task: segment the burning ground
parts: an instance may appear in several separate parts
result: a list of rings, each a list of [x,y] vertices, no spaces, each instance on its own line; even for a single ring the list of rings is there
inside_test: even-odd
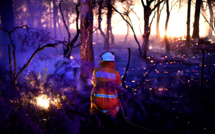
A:
[[[213,43],[208,44],[192,42],[190,50],[184,45],[185,41],[176,39],[171,39],[171,53],[166,54],[162,42],[158,45],[151,44],[147,59],[148,60],[144,60],[139,57],[137,48],[131,46],[131,58],[125,82],[126,88],[120,91],[120,98],[125,116],[128,121],[134,123],[136,126],[126,123],[122,114],[119,115],[120,121],[116,124],[118,133],[126,132],[139,133],[156,133],[156,132],[173,134],[182,133],[208,133],[215,132],[213,128],[215,124],[215,112],[213,108],[215,101],[214,97],[215,93],[214,89],[215,75],[215,61],[213,57],[215,56],[215,48]],[[85,87],[84,90],[77,90],[81,86],[78,81],[79,75],[79,61],[78,57],[79,51],[74,51],[72,60],[66,60],[60,57],[42,56],[34,60],[19,79],[19,91],[12,87],[9,78],[9,73],[4,66],[1,66],[0,97],[0,105],[1,109],[0,114],[0,133],[88,133],[91,131],[90,124],[90,115],[89,111],[90,105],[90,93],[92,85]],[[115,45],[111,49],[116,55],[116,67],[123,79],[126,69],[128,53],[127,46],[119,46]],[[99,61],[99,55],[105,50],[96,42],[94,46],[96,67]],[[138,125],[146,128],[148,129],[139,128]],[[204,55],[204,64],[203,61],[203,53]]]

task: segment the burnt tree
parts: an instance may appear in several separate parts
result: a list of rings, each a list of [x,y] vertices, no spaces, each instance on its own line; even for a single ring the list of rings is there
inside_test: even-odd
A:
[[[156,38],[159,39],[160,37],[159,25],[160,19],[160,3],[157,7],[157,18],[156,23],[157,21],[156,26]],[[161,1],[159,0],[156,2],[159,3]]]
[[[199,39],[199,23],[200,13],[200,9],[202,1],[203,0],[198,0],[196,1],[195,10],[194,25],[193,26],[194,28],[192,38],[197,39]]]
[[[87,84],[87,79],[91,79],[92,74],[94,65],[94,57],[92,41],[93,20],[92,7],[92,1],[90,0],[82,0],[81,3],[81,13],[80,17],[81,21],[80,42],[81,43],[80,48],[81,64],[81,68],[80,77],[83,82],[82,85],[83,86]]]
[[[126,1],[125,5],[126,3],[126,7],[122,9],[124,9],[124,13],[126,16],[125,15],[126,19],[125,17],[126,20],[130,19],[129,16],[130,12],[133,11],[132,5],[133,6],[134,5],[132,0],[128,0],[130,1]],[[125,37],[124,40],[124,44],[126,44],[128,36],[129,36],[130,32],[130,28],[128,23],[126,23],[127,28],[127,32]]]
[[[142,39],[143,37],[143,43],[142,47],[143,51],[143,58],[146,58],[147,56],[147,52],[149,48],[149,39],[151,27],[150,26],[149,20],[150,16],[152,13],[157,7],[157,6],[163,2],[163,0],[159,1],[161,2],[155,4],[153,8],[151,5],[154,1],[155,0],[146,0],[146,4],[143,0],[141,0],[142,5],[144,9],[143,8],[144,14],[144,33]]]
[[[110,39],[111,37],[111,42],[113,45],[115,41],[114,36],[112,31],[112,27],[111,22],[113,13],[112,6],[114,4],[115,0],[98,0],[98,30],[99,30],[101,34],[104,39],[104,49],[105,47],[106,51],[109,51],[110,43]],[[106,35],[104,32],[101,28],[102,16],[103,12],[102,14],[102,9],[106,9],[107,10],[106,15],[107,20],[106,21]]]
[[[63,0],[61,0],[59,4],[60,11],[64,25],[66,29],[68,36],[68,40],[64,48],[64,57],[69,59],[70,57],[71,52],[73,47],[75,47],[74,45],[78,39],[80,31],[79,26],[78,28],[79,22],[78,24],[79,20],[78,22],[79,18],[79,9],[78,9],[80,5],[80,1],[78,0],[78,2],[76,6],[76,15],[77,13],[76,20],[76,34],[73,38],[72,40],[71,38],[71,34],[69,30],[68,24],[67,24],[63,13],[61,3],[62,5]]]
[[[138,41],[134,28],[130,18],[127,14],[124,14],[124,15],[118,11],[115,7],[112,6],[112,7],[114,10],[115,11],[119,14],[126,23],[127,24],[129,25],[133,33],[134,38],[138,46],[138,48],[140,56],[142,56],[142,53],[139,41]],[[126,15],[126,17],[123,16]]]
[[[169,20],[170,13],[169,8],[169,0],[166,0],[166,10],[167,16],[165,25],[165,29],[164,40],[166,47],[166,52],[169,53],[170,51],[170,45],[168,40],[167,31],[168,24]]]
[[[99,30],[101,34],[104,39],[106,38],[106,36],[102,30],[101,28],[102,16],[101,18],[102,14],[102,10],[103,6],[102,7],[103,3],[103,0],[99,0],[98,3],[98,7],[99,5],[98,10],[98,30]]]
[[[111,19],[112,11],[111,4],[111,0],[107,0],[106,3],[108,12],[107,10],[107,28],[106,32],[105,45],[106,51],[109,51],[109,46],[110,48],[109,44],[110,46],[109,40],[110,36],[111,24]]]
[[[213,16],[213,9],[212,2],[214,1],[210,0],[207,0],[209,8],[210,18],[210,24],[209,29],[208,38],[211,39],[212,38],[213,24],[214,19]]]
[[[190,47],[190,20],[191,6],[191,0],[188,0],[188,4],[187,15],[187,32],[186,45],[188,47]]]

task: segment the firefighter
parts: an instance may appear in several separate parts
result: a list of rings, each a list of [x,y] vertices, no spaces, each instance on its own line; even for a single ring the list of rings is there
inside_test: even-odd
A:
[[[116,70],[115,69],[115,57],[113,52],[105,52],[100,56],[101,60],[99,67],[95,68],[93,72],[92,80],[93,88],[91,92],[91,108],[90,110],[91,114],[96,113],[101,113],[103,114],[112,116],[114,119],[120,108],[119,102],[118,99],[118,92],[121,87],[121,81],[119,72]]]

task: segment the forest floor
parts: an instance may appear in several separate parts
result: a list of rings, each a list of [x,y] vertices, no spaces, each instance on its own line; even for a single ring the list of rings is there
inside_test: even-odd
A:
[[[107,128],[96,129],[92,130],[93,127],[89,111],[90,103],[89,97],[92,86],[85,87],[84,91],[73,90],[77,88],[77,82],[76,77],[70,78],[69,80],[61,78],[68,76],[65,74],[52,74],[28,72],[27,77],[22,77],[22,82],[19,86],[22,92],[12,91],[8,90],[13,88],[6,77],[7,72],[4,68],[0,69],[2,74],[0,84],[1,89],[0,96],[0,106],[4,109],[0,111],[1,118],[0,121],[0,133],[90,133],[96,131],[99,133],[110,133],[109,129],[113,129],[115,133],[136,133],[134,134],[151,133],[186,134],[210,134],[215,133],[215,112],[214,108],[215,102],[215,84],[215,44],[204,44],[205,42],[196,43],[193,41],[189,50],[185,45],[185,41],[181,40],[171,40],[171,50],[168,55],[165,51],[165,47],[162,42],[158,45],[150,45],[147,60],[142,59],[137,48],[126,45],[115,45],[111,46],[111,50],[116,54],[116,71],[117,69],[122,77],[125,73],[125,69],[128,62],[128,47],[131,49],[131,58],[125,83],[126,87],[121,91],[119,96],[122,106],[117,118],[117,123],[112,127],[106,125]],[[52,97],[60,99],[61,103],[58,105],[52,104],[49,109],[40,109],[34,104],[30,100],[42,93],[38,89]],[[95,66],[98,66],[99,61],[99,57],[105,50],[101,44],[94,44],[95,62]],[[72,53],[74,59],[78,57],[79,53],[77,50]],[[202,75],[202,68],[203,50],[204,52],[204,72]],[[46,69],[51,70],[54,68],[52,64],[47,64]],[[66,68],[67,70],[74,71],[78,66],[74,68]],[[127,123],[124,118],[125,118],[134,125]],[[65,65],[71,66],[71,62]],[[74,72],[68,74],[74,76]],[[20,106],[17,102],[23,102]],[[31,68],[36,69],[36,67]]]
[[[215,124],[215,115],[212,113],[215,113],[214,107],[215,103],[214,94],[215,96],[215,84],[214,86],[215,78],[215,44],[206,44],[207,42],[196,43],[192,40],[190,50],[185,45],[185,41],[181,40],[179,41],[171,40],[171,50],[168,55],[165,51],[165,46],[161,44],[159,47],[151,45],[151,49],[149,50],[147,60],[143,60],[138,54],[138,50],[134,48],[131,48],[131,59],[126,80],[126,92],[122,93],[121,101],[129,120],[144,127],[166,133],[214,133],[215,131],[213,127]],[[116,69],[124,76],[128,54],[126,48],[118,50],[117,47],[110,50],[116,53]],[[203,50],[204,52],[204,73],[202,74],[202,68]],[[201,76],[203,74],[203,81]]]

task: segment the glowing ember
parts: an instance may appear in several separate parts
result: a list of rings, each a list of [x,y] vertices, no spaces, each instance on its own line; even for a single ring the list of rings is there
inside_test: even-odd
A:
[[[165,89],[162,88],[158,88],[158,91],[163,91]]]
[[[149,46],[149,49],[152,49],[152,46]]]
[[[46,96],[48,95],[42,95],[36,98],[37,106],[47,109],[49,108],[50,104],[50,99]]]
[[[70,56],[70,59],[74,59],[74,57],[72,56]]]

